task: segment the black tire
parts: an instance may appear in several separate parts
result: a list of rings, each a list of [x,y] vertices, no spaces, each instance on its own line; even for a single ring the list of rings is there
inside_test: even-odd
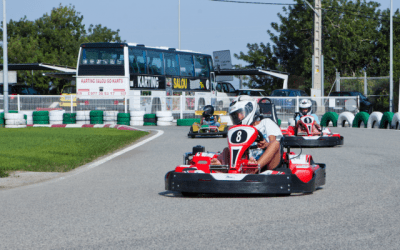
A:
[[[323,127],[327,127],[329,124],[329,122],[331,122],[333,123],[333,127],[337,127],[338,114],[335,112],[326,112],[321,119],[321,121],[320,125]]]
[[[198,195],[198,193],[185,192],[181,192],[182,196],[187,197],[197,197]]]
[[[368,120],[370,115],[366,112],[360,112],[358,113],[357,113],[353,121],[352,127],[357,128],[359,128],[362,122],[364,123],[364,127],[367,128]]]
[[[195,138],[195,135],[193,133],[193,127],[190,127],[190,131],[188,132],[192,135],[190,135],[191,138]]]
[[[224,132],[223,130],[224,135],[223,133],[223,138],[227,138],[228,132],[228,127],[225,127]]]
[[[130,120],[130,113],[118,113],[117,116],[117,118],[129,118]]]
[[[154,113],[152,114],[146,114],[142,117],[145,119],[151,119],[156,118],[156,114]]]

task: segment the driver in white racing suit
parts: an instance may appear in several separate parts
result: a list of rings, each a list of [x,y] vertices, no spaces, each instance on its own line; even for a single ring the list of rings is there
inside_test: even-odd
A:
[[[295,120],[297,125],[297,123],[300,119],[303,116],[308,115],[313,116],[315,121],[312,131],[311,131],[313,135],[319,135],[321,130],[321,126],[319,124],[319,120],[317,115],[312,113],[312,102],[308,99],[304,99],[300,100],[299,108],[300,114],[302,116],[297,116]],[[305,132],[303,128],[300,125],[298,128],[298,133],[301,132]]]
[[[258,148],[250,151],[250,162],[258,164],[262,172],[266,170],[271,170],[275,168],[279,165],[281,157],[280,152],[280,142],[279,142],[283,135],[279,127],[275,122],[268,118],[260,120],[260,116],[259,107],[256,101],[249,96],[240,96],[236,102],[232,103],[229,109],[229,114],[232,120],[235,125],[251,125],[258,129],[264,135],[264,140],[256,144]],[[211,165],[215,165],[228,164],[229,160],[229,150],[227,147],[217,159],[211,159]]]

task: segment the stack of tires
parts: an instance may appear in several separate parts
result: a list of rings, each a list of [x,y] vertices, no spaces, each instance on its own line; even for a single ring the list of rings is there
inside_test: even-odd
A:
[[[156,126],[157,124],[157,119],[156,114],[145,114],[143,117],[143,125],[146,126]]]
[[[32,125],[33,123],[33,111],[21,111],[20,113],[24,114],[24,118],[26,119],[26,124],[28,125]]]
[[[158,111],[156,112],[157,120],[157,125],[160,126],[170,126],[174,123],[172,123],[173,120],[172,111]]]
[[[130,125],[133,126],[143,126],[144,124],[144,119],[145,111],[131,111],[130,114]]]
[[[34,111],[32,115],[33,119],[33,124],[49,124],[49,111]]]
[[[5,127],[8,128],[22,128],[26,127],[26,121],[24,118],[24,114],[18,113],[5,113],[4,115],[5,123]]]
[[[1,113],[0,114],[0,127],[4,127],[5,122],[4,119],[4,112],[3,112]]]
[[[81,124],[79,125],[86,124],[90,124],[90,111],[88,110],[84,111],[77,111],[76,114],[76,124]]]
[[[128,125],[129,127],[130,123],[130,114],[128,113],[118,113],[117,116],[117,124],[120,125]]]
[[[104,124],[104,115],[102,110],[94,110],[90,111],[90,124]]]
[[[103,117],[104,123],[109,124],[115,125],[117,123],[117,119],[118,111],[104,111],[103,113]]]
[[[65,112],[65,110],[53,110],[49,112],[49,120],[50,124],[63,124],[63,115]]]
[[[63,116],[63,124],[75,124],[76,122],[76,113],[64,113]]]
[[[201,118],[188,118],[186,119],[178,119],[177,122],[177,126],[192,126],[194,122],[195,123],[200,123]]]

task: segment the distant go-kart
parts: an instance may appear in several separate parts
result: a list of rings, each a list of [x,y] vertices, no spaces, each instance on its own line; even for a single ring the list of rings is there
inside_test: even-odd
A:
[[[287,152],[283,152],[283,147],[281,147],[281,161],[276,169],[261,172],[259,165],[249,161],[249,150],[254,142],[263,140],[263,136],[255,127],[246,125],[238,125],[230,128],[228,134],[229,155],[220,155],[226,160],[222,163],[228,165],[210,165],[211,159],[219,157],[220,153],[205,152],[205,148],[201,146],[193,147],[193,151],[184,154],[184,160],[183,165],[178,165],[173,171],[169,171],[165,177],[165,190],[181,192],[182,196],[195,196],[199,194],[270,194],[289,195],[292,193],[311,193],[321,186],[325,184],[325,172],[326,166],[322,163],[314,163],[312,156],[299,154],[297,155],[288,148]]]
[[[203,137],[214,136],[218,136],[227,137],[228,129],[228,127],[227,122],[221,122],[220,114],[221,115],[226,115],[226,111],[214,111],[214,115],[217,120],[220,124],[220,126],[219,127],[195,122],[196,123],[193,123],[188,134],[188,137],[195,138],[196,136]],[[203,113],[203,111],[195,111],[195,115],[200,117]]]
[[[315,120],[313,116],[309,115],[306,115],[301,117],[295,126],[288,126],[288,128],[281,128],[282,133],[284,137],[283,144],[284,147],[332,147],[338,145],[343,145],[344,141],[344,137],[337,133],[332,133],[329,128],[321,128],[320,133],[321,134],[315,135],[312,133]],[[294,119],[301,113],[295,112]],[[302,132],[298,133],[300,127]]]

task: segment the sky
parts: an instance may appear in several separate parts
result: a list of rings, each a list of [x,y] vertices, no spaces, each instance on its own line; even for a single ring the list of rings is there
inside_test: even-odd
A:
[[[113,30],[119,29],[121,38],[127,42],[142,44],[149,46],[164,46],[172,48],[179,48],[178,15],[179,0],[89,0],[42,0],[38,1],[26,0],[8,0],[6,4],[6,21],[12,20],[17,21],[26,16],[28,20],[34,21],[61,4],[65,6],[72,4],[83,17],[83,21],[87,29],[91,23],[95,25],[99,24]],[[233,64],[239,64],[246,65],[246,62],[234,58],[233,54],[242,52],[247,53],[247,43],[271,43],[267,30],[272,30],[271,23],[275,22],[279,24],[280,20],[277,15],[279,12],[283,13],[282,5],[241,4],[237,3],[228,3],[205,0],[180,0],[180,15],[181,49],[190,50],[212,55],[213,51],[230,50]],[[242,0],[251,2],[255,1],[267,3],[294,3],[294,0]],[[374,0],[381,4],[381,9],[390,9],[390,0]],[[393,10],[400,9],[400,0],[393,0]],[[1,2],[1,16],[3,21],[3,6]],[[238,88],[238,81],[234,81],[233,85]]]

